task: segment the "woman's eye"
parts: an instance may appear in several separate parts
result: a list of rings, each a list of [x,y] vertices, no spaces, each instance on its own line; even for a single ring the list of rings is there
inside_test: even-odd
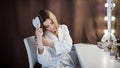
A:
[[[49,23],[52,24],[53,24],[53,22]]]
[[[45,26],[47,28],[50,26]]]

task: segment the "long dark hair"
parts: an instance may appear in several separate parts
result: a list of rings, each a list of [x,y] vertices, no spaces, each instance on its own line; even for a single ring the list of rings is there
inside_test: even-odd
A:
[[[49,10],[41,10],[40,12],[39,10],[38,16],[40,20],[41,26],[42,29],[43,27],[43,33],[45,33],[46,29],[44,25],[43,26],[43,21],[44,23],[46,19],[50,19],[48,12],[47,11]]]
[[[40,24],[40,28],[44,29],[43,30],[43,36],[45,36],[45,33],[46,29],[44,25],[43,24],[44,21],[49,18],[49,16],[47,10],[40,10],[37,16],[38,18],[39,16]],[[36,34],[35,35],[35,39],[37,39]]]
[[[43,29],[44,33],[46,30],[45,25],[44,27],[43,23],[46,19],[50,19],[55,25],[58,29],[59,26],[56,16],[50,11],[46,9],[44,10],[39,11],[38,17],[39,17],[42,27],[43,25]]]

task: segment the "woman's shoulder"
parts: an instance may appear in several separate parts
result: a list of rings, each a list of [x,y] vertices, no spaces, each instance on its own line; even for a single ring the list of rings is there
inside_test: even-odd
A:
[[[62,23],[59,27],[63,29],[68,28],[67,25],[63,24]]]
[[[67,33],[65,32],[69,33],[69,30],[67,25],[63,24],[62,23],[59,27],[59,29],[65,33]]]

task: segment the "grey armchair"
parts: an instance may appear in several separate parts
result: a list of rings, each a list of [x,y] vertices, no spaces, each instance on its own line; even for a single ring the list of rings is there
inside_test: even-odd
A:
[[[26,49],[28,57],[29,67],[29,68],[33,68],[34,66],[37,62],[36,48],[34,45],[35,45],[34,36],[29,36],[31,37],[24,38],[24,42]]]

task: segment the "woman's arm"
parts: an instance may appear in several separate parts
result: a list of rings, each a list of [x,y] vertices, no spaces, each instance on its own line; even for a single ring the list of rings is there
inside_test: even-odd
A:
[[[50,65],[48,64],[51,63],[52,59],[51,55],[46,46],[44,46],[43,42],[44,44],[43,40],[44,42],[43,32],[41,28],[37,28],[35,32],[37,39],[36,37],[37,49],[37,54],[38,62],[44,66]]]
[[[46,38],[43,38],[43,44],[44,46],[48,46],[52,48],[54,48],[54,43],[50,40]]]
[[[42,39],[43,37],[43,32],[42,28],[37,27],[35,31],[36,39],[36,40],[38,51],[39,54],[42,54],[44,50],[43,45]]]

